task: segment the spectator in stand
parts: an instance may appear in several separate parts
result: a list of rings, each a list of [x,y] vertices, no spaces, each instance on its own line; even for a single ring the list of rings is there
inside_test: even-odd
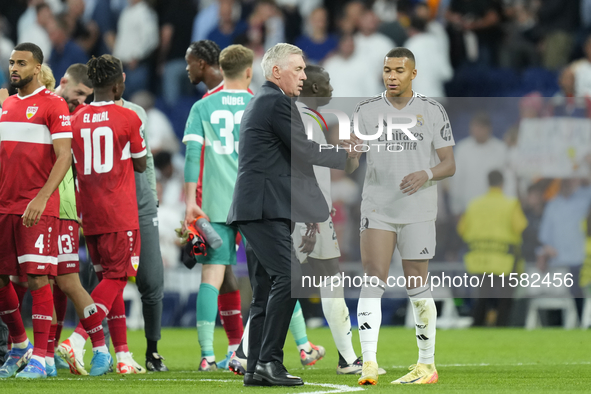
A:
[[[90,54],[92,50],[95,46],[99,37],[99,29],[97,24],[91,20],[84,22],[82,18],[85,12],[85,5],[84,0],[67,0],[67,11],[63,15],[64,18],[70,29],[72,38],[87,54]]]
[[[380,93],[370,89],[373,84],[367,84],[367,74],[364,70],[367,64],[365,60],[360,56],[355,56],[355,42],[353,36],[349,34],[345,34],[340,38],[337,52],[326,60],[323,65],[326,71],[330,76],[331,84],[334,88],[333,93],[333,97],[353,97],[362,98],[371,96]]]
[[[528,225],[523,233],[522,255],[526,262],[530,263],[537,261],[537,251],[541,245],[538,236],[545,204],[544,197],[544,191],[540,183],[537,183],[530,186],[527,190],[527,194],[524,203],[524,213],[528,221]]]
[[[360,1],[351,1],[346,3],[344,7],[337,23],[339,29],[342,34],[354,34],[359,24],[359,20],[362,14],[367,10],[364,3]]]
[[[449,23],[450,46],[452,62],[455,68],[467,60],[476,61],[488,65],[496,65],[499,46],[502,38],[500,5],[494,0],[451,0],[450,5],[446,13],[446,18]]]
[[[180,145],[179,141],[174,132],[173,127],[169,120],[164,113],[155,107],[155,98],[149,91],[139,91],[132,97],[130,101],[142,107],[146,112],[148,121],[145,133],[147,134],[153,156],[162,151],[165,151],[172,154],[178,153]]]
[[[25,42],[32,42],[39,46],[43,53],[47,54],[51,53],[52,43],[45,28],[38,23],[38,14],[41,12],[53,15],[51,8],[41,0],[28,0],[27,3],[28,6],[26,11],[21,16],[18,21],[17,28],[17,44]]]
[[[115,27],[117,21],[114,16],[110,4],[110,0],[87,0],[85,3],[84,14],[83,12],[82,20],[85,25],[94,24],[96,27],[97,33],[97,38],[94,47],[89,50],[89,55],[99,56],[106,53],[110,53],[115,41]]]
[[[354,56],[363,59],[365,66],[356,71],[361,72],[366,76],[366,81],[371,96],[376,95],[384,91],[384,83],[382,77],[384,58],[387,53],[392,49],[396,47],[396,44],[386,36],[376,31],[381,21],[372,10],[366,10],[359,19],[358,32],[354,35],[355,45],[355,49]]]
[[[544,67],[553,70],[557,70],[566,65],[570,59],[570,56],[574,46],[574,35],[580,24],[580,13],[579,1],[573,0],[569,1],[559,0],[545,0],[540,2],[540,6],[537,13],[538,24],[534,27],[536,38],[541,39],[542,57],[542,63]]]
[[[513,68],[520,70],[528,67],[539,66],[541,62],[539,52],[531,38],[532,29],[535,24],[537,8],[534,1],[529,0],[525,1],[521,0],[505,0],[504,14],[506,21],[504,25],[505,34],[499,55],[499,62],[501,67]]]
[[[584,50],[585,58],[576,61],[569,67],[573,70],[574,76],[574,92],[576,97],[591,97],[591,35],[589,35],[585,41],[583,49]]]
[[[579,316],[582,309],[582,294],[579,284],[579,275],[585,256],[585,240],[586,236],[583,230],[582,225],[588,214],[591,203],[591,186],[581,187],[581,179],[574,177],[561,180],[560,194],[546,204],[541,221],[538,238],[543,246],[538,254],[538,268],[543,272],[555,272],[562,269],[573,275],[573,286],[569,289],[576,301]]]
[[[209,34],[218,24],[219,12],[219,1],[199,1],[199,9],[194,19],[192,30],[191,42],[195,42],[206,39]]]
[[[456,175],[450,179],[450,210],[456,216],[461,215],[472,200],[486,192],[488,188],[487,181],[487,175],[494,170],[498,170],[502,172],[505,166],[507,154],[507,148],[503,142],[492,135],[492,125],[488,114],[480,113],[474,116],[470,123],[470,136],[460,141],[455,147]]]
[[[192,24],[196,13],[193,0],[174,0],[167,8],[160,31],[161,42],[159,56],[159,73],[162,77],[162,91],[166,104],[170,107],[174,106],[181,95],[184,94],[190,95],[193,91],[192,86],[187,78],[185,57],[186,49],[190,44]]]
[[[338,39],[336,35],[328,33],[328,15],[325,8],[321,7],[314,10],[309,16],[306,28],[306,34],[297,38],[294,44],[304,51],[306,57],[306,61],[315,64],[322,62],[326,56],[336,49],[338,45]]]
[[[143,0],[129,0],[128,5],[122,12],[117,25],[117,34],[114,45],[113,51],[113,55],[122,61],[126,75],[126,86],[124,98],[129,97],[139,90],[143,90],[148,88],[150,73],[150,57],[159,44],[158,23],[158,19],[154,10]]]
[[[14,44],[8,37],[4,35],[4,29],[5,23],[0,18],[0,64],[3,65],[9,64],[9,60],[13,49],[14,48]],[[0,87],[6,87],[9,81],[8,67],[0,67]]]
[[[56,75],[65,75],[69,66],[75,63],[79,63],[86,64],[89,59],[85,51],[77,44],[71,38],[68,25],[63,16],[59,16],[49,22],[47,28],[53,47],[48,62],[55,76]]]
[[[413,15],[408,32],[410,38],[406,41],[405,46],[415,55],[415,67],[417,71],[417,77],[413,81],[413,90],[428,97],[438,98],[446,96],[444,86],[445,82],[449,81],[453,75],[453,70],[449,61],[449,57],[448,53],[444,51],[440,41],[434,33],[427,32],[427,25],[428,21],[417,15]]]
[[[219,21],[217,26],[208,34],[207,39],[215,42],[222,49],[233,44],[238,37],[246,32],[248,25],[245,21],[235,18],[233,10],[235,5],[234,0],[219,0]]]
[[[414,14],[420,18],[426,21],[426,32],[432,34],[438,40],[440,51],[447,55],[447,62],[449,62],[449,38],[447,34],[446,30],[442,23],[435,19],[434,16],[429,7],[426,3],[420,3],[415,6]]]
[[[276,5],[273,0],[258,0],[254,10],[250,16],[248,21],[249,27],[247,33],[248,37],[255,36],[260,36],[262,40],[265,50],[269,49],[277,44],[285,41],[285,27],[282,13]]]
[[[558,83],[559,81],[560,90],[552,97],[551,101],[550,116],[565,116],[582,118],[587,117],[591,114],[590,107],[591,103],[583,97],[576,97],[575,82],[575,70],[577,62],[564,68],[559,75]]]
[[[396,3],[396,11],[394,20],[389,20],[385,19],[379,9],[381,6],[378,2],[374,3],[373,10],[377,15],[379,15],[382,22],[377,30],[386,36],[399,46],[403,46],[408,38],[407,29],[410,23],[410,17],[413,12],[413,5],[410,0],[401,0]],[[421,2],[415,6],[415,12],[421,4]]]

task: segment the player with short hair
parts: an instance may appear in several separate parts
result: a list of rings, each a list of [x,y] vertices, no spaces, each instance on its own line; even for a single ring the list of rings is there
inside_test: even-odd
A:
[[[58,273],[56,277],[50,276],[53,294],[54,314],[50,329],[45,360],[46,364],[46,372],[48,377],[57,376],[56,364],[62,359],[58,357],[54,358],[55,344],[59,342],[58,330],[61,332],[67,307],[67,298],[71,299],[77,311],[84,330],[91,332],[91,339],[96,352],[93,356],[91,376],[98,376],[107,372],[109,368],[110,358],[105,342],[101,321],[95,316],[96,306],[90,296],[81,285],[79,276],[78,239],[79,231],[73,172],[71,167],[58,187],[60,201],[59,218],[56,229],[58,250]],[[53,91],[56,81],[50,68],[43,64],[38,79],[48,90]],[[20,277],[10,276],[21,304],[28,287],[26,275]],[[69,119],[63,119],[69,123]]]
[[[72,135],[67,107],[64,100],[47,90],[38,80],[44,55],[37,45],[23,42],[15,47],[10,57],[9,68],[11,85],[18,89],[18,94],[6,99],[3,104],[0,122],[0,204],[0,228],[2,232],[0,239],[0,316],[8,327],[12,348],[5,363],[0,369],[0,378],[12,377],[19,368],[28,362],[24,370],[17,374],[17,378],[46,378],[45,358],[53,308],[53,301],[48,275],[57,275],[57,239],[56,232],[59,213],[59,194],[55,192],[71,165],[71,143]],[[29,343],[20,314],[18,297],[9,278],[10,274],[18,277],[22,272],[27,274],[29,288],[33,297],[33,317],[34,347]]]
[[[149,371],[158,372],[165,372],[169,369],[163,364],[164,359],[158,352],[158,342],[161,338],[162,305],[164,282],[164,277],[162,256],[160,251],[157,203],[156,181],[153,156],[150,149],[147,132],[145,135],[147,167],[144,173],[135,173],[136,190],[140,231],[142,242],[140,253],[140,263],[136,277],[136,284],[141,296],[145,335],[147,343],[146,352],[146,367]],[[148,117],[145,110],[141,106],[121,98],[114,102],[125,108],[131,109],[137,114],[145,128],[147,124]],[[123,69],[122,62],[117,58],[111,55],[105,55],[106,58],[112,61]],[[125,82],[126,74],[122,73]]]
[[[402,264],[416,324],[416,335],[420,358],[408,374],[392,382],[396,384],[411,383],[415,384],[436,383],[438,379],[434,358],[437,311],[428,283],[428,262],[435,253],[435,221],[437,210],[437,181],[452,176],[455,172],[453,149],[454,142],[448,117],[443,106],[434,100],[412,91],[412,81],[417,74],[413,52],[405,48],[395,48],[385,55],[383,69],[383,79],[386,90],[382,94],[359,103],[355,111],[360,133],[374,136],[377,130],[384,130],[387,117],[399,115],[414,116],[417,123],[406,133],[396,129],[391,135],[392,140],[384,132],[366,154],[367,168],[363,189],[361,211],[361,255],[364,272],[369,278],[362,286],[357,312],[360,338],[364,362],[359,384],[376,384],[378,379],[377,344],[381,319],[381,298],[384,292],[390,264],[394,250],[398,246],[402,259]],[[359,166],[359,157],[348,159],[347,171],[351,172]],[[421,277],[420,281],[407,280],[411,277]],[[380,143],[383,149],[376,150]]]
[[[241,45],[231,45],[220,53],[219,61],[224,78],[223,90],[196,102],[193,107],[189,116],[183,141],[187,146],[185,168],[186,213],[184,227],[188,227],[198,217],[206,217],[224,241],[219,249],[208,249],[206,256],[196,256],[196,261],[202,264],[202,279],[197,300],[197,327],[201,351],[200,371],[217,370],[213,348],[213,334],[217,312],[218,296],[223,283],[232,282],[236,296],[234,309],[236,312],[231,315],[222,313],[222,321],[234,316],[236,329],[231,332],[226,363],[238,346],[242,335],[242,319],[240,313],[240,301],[236,279],[230,267],[236,264],[236,251],[235,242],[238,231],[236,226],[225,225],[237,176],[239,124],[245,108],[253,95],[247,91],[252,75],[253,51]],[[203,186],[198,190],[198,184]]]
[[[146,372],[133,359],[127,346],[125,307],[123,299],[123,291],[129,276],[135,276],[139,265],[140,239],[134,175],[134,171],[143,172],[146,168],[146,152],[141,121],[133,111],[115,105],[114,101],[122,96],[125,87],[121,67],[102,56],[88,61],[88,75],[93,85],[95,100],[76,113],[72,119],[73,141],[72,145],[81,201],[80,210],[89,253],[100,281],[91,294],[98,308],[97,314],[101,320],[107,315],[112,340],[117,359],[117,372],[123,374]],[[75,369],[82,357],[85,338],[79,325],[75,332],[58,347],[58,352]]]
[[[307,236],[307,226],[298,222],[292,235],[294,243],[300,247],[295,249],[297,258],[300,262],[309,264],[314,275],[322,279],[339,275],[339,263],[340,251],[337,238],[333,226],[332,218],[330,217],[326,221],[318,224],[320,231],[312,237]],[[338,286],[333,292],[327,287],[320,287],[320,293],[323,312],[330,328],[339,354],[339,360],[337,368],[337,374],[360,374],[362,367],[361,357],[357,358],[352,344],[351,327],[348,308],[345,302],[343,288]],[[307,78],[303,84],[302,91],[296,104],[301,114],[309,109],[314,111],[330,102],[333,89],[330,83],[330,77],[328,73],[323,67],[315,65],[307,65],[305,71]],[[317,181],[332,215],[331,182],[330,169],[326,167],[314,166],[314,171]],[[319,144],[326,144],[327,140],[323,130],[315,126],[315,122],[310,122],[308,127],[312,127],[312,139]],[[302,349],[300,353],[302,359],[307,356]],[[311,119],[307,118],[303,120],[305,124]]]

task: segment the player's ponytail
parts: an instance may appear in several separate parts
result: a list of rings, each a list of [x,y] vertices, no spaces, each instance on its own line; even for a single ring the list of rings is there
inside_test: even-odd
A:
[[[122,69],[112,60],[103,55],[97,58],[93,56],[87,63],[88,69],[87,74],[94,88],[106,87],[113,84],[119,80],[122,76]]]

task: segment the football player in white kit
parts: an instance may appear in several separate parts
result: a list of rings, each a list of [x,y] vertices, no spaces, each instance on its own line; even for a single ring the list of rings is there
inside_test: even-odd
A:
[[[352,344],[351,325],[348,308],[345,302],[343,284],[340,279],[339,258],[341,256],[338,242],[331,217],[334,212],[331,196],[331,181],[330,168],[314,166],[314,172],[319,186],[331,211],[331,215],[326,221],[318,224],[319,232],[312,236],[308,236],[308,230],[306,225],[298,222],[292,235],[297,258],[302,263],[308,263],[314,275],[322,281],[329,278],[326,282],[327,286],[321,286],[320,290],[322,309],[329,326],[339,354],[339,362],[337,368],[337,374],[361,374],[362,366],[361,357],[357,357]],[[327,144],[326,136],[318,123],[306,114],[314,115],[319,107],[327,105],[332,97],[332,88],[329,75],[322,67],[315,65],[308,65],[305,70],[307,78],[304,82],[301,94],[296,104],[301,115],[307,132],[311,132],[311,139],[320,144]],[[380,369],[380,374],[386,373],[384,369]],[[337,281],[331,286],[333,279]]]
[[[436,182],[455,174],[453,150],[454,141],[448,117],[441,103],[412,91],[412,80],[417,76],[414,54],[406,48],[395,48],[384,57],[383,78],[386,89],[382,94],[359,103],[355,111],[360,135],[375,135],[383,131],[377,140],[365,139],[367,170],[363,187],[361,211],[361,259],[367,279],[362,286],[357,312],[361,345],[364,362],[359,384],[377,384],[378,370],[376,355],[381,316],[381,298],[385,290],[390,265],[395,247],[399,248],[406,282],[407,293],[410,298],[416,325],[416,335],[419,352],[418,362],[410,367],[410,372],[391,383],[398,384],[417,384],[436,383],[438,379],[434,358],[437,310],[428,283],[428,262],[435,253],[435,222],[437,211],[437,191]],[[359,165],[359,157],[348,159],[347,172],[353,172]],[[352,134],[350,144],[359,144],[363,141]],[[388,135],[387,123],[398,123]],[[404,130],[403,122],[409,124]]]

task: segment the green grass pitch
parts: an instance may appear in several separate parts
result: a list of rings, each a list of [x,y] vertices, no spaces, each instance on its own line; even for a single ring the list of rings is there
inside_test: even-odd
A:
[[[546,329],[531,331],[520,329],[496,329],[438,330],[437,337],[436,363],[440,377],[438,384],[421,386],[394,386],[389,383],[404,374],[408,366],[416,361],[417,353],[414,331],[401,328],[384,327],[381,331],[377,361],[388,373],[381,376],[377,386],[357,386],[357,376],[337,376],[335,371],[338,357],[329,329],[323,328],[308,331],[309,338],[313,343],[325,346],[327,353],[325,358],[312,367],[302,368],[293,339],[288,333],[285,350],[285,364],[290,372],[303,378],[307,385],[297,388],[263,388],[243,387],[241,378],[229,372],[197,372],[200,356],[196,330],[186,329],[163,329],[159,350],[171,371],[167,373],[123,376],[113,373],[99,378],[77,377],[64,370],[59,370],[58,377],[39,381],[27,381],[12,379],[0,381],[0,393],[147,393],[178,393],[191,392],[209,394],[269,393],[312,394],[364,391],[375,393],[410,392],[478,393],[516,393],[591,392],[591,332],[579,330]],[[129,346],[137,361],[144,365],[145,342],[142,331],[133,331],[128,334]],[[227,344],[223,330],[216,328],[216,355],[220,360],[225,352]],[[88,370],[91,354],[90,345],[88,342],[85,360]],[[359,353],[358,333],[354,331],[354,345]],[[71,332],[66,330],[63,339]]]

